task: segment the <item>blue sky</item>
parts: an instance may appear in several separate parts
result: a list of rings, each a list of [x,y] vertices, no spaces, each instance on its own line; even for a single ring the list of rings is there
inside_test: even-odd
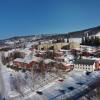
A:
[[[14,36],[35,34],[46,33],[51,33],[62,32],[60,33],[74,31],[92,27],[100,25],[100,0],[0,0],[0,39],[2,39]]]

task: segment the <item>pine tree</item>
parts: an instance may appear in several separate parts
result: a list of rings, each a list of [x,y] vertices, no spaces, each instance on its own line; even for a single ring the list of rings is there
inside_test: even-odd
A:
[[[95,45],[98,46],[99,44],[99,38],[95,36]]]
[[[91,45],[94,46],[95,44],[95,39],[92,35],[91,40]]]
[[[67,43],[69,43],[69,38],[67,38]]]
[[[84,45],[85,43],[85,41],[84,36],[81,41],[81,44]]]

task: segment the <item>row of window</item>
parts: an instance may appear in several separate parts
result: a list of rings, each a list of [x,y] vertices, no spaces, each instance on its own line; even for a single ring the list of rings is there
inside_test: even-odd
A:
[[[88,67],[84,67],[80,66],[82,67],[77,66],[73,67],[76,69],[83,69],[90,70],[92,69]]]
[[[85,66],[89,67],[93,65],[88,66],[90,65],[79,64],[76,64],[76,66]]]

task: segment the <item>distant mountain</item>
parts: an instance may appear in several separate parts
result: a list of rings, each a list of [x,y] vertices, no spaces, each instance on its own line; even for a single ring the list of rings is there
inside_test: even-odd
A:
[[[95,27],[83,30],[73,32],[65,33],[57,33],[51,34],[53,33],[49,34],[44,34],[36,35],[22,36],[18,36],[6,39],[4,40],[11,40],[11,41],[23,39],[27,40],[31,40],[35,37],[40,38],[38,39],[43,40],[46,39],[44,40],[59,38],[57,37],[71,38],[82,38],[82,37],[87,35],[87,32],[89,36],[93,35],[97,35],[98,36],[97,34],[99,33],[100,35],[99,31],[100,33],[100,26],[96,26],[98,27]]]
[[[95,27],[83,30],[73,32],[63,33],[56,34],[58,33],[56,33],[49,36],[45,36],[44,39],[48,40],[49,39],[53,39],[61,37],[68,38],[81,38],[87,35],[88,34],[90,36],[94,35],[95,36],[100,36],[100,26],[96,26],[98,27]]]
[[[68,33],[68,37],[75,38],[82,38],[82,37],[87,35],[87,32],[89,36],[94,35],[96,36],[98,33],[100,34],[99,31],[100,33],[100,26],[96,26],[98,27],[95,27],[83,30],[79,31],[71,32]]]
[[[35,37],[35,35],[30,35],[28,36],[17,36],[6,39],[7,40],[13,40],[11,41],[20,39],[24,38],[22,39],[28,38]]]

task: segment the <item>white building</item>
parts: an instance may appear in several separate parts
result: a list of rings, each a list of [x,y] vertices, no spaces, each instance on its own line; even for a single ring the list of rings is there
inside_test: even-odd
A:
[[[92,36],[96,36],[100,38],[100,32],[96,33],[96,35],[92,35]]]
[[[77,71],[87,71],[91,72],[95,70],[95,60],[83,59],[77,59],[76,61],[75,59],[74,66],[74,70]]]
[[[82,39],[83,38],[69,38],[69,42],[81,43]]]

